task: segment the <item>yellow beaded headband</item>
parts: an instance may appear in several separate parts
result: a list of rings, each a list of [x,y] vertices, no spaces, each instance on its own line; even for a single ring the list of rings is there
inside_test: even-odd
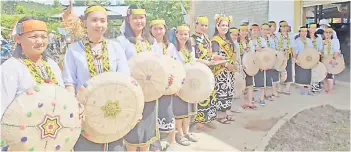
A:
[[[238,33],[239,32],[238,29],[230,29],[229,32],[232,33]]]
[[[151,26],[158,24],[166,25],[165,20],[155,20],[151,21]]]
[[[146,10],[144,9],[128,9],[127,14],[130,15],[130,14],[137,15],[146,15]]]
[[[288,24],[288,23],[284,21],[285,22],[281,22],[280,25],[281,26],[287,26]]]
[[[101,6],[90,6],[92,7],[88,7],[84,12],[85,15],[92,12],[99,12],[97,11],[102,12],[105,14],[107,14],[107,13],[106,9]]]
[[[307,31],[307,28],[303,27],[305,28],[300,28],[300,31]]]
[[[270,28],[269,25],[265,25],[267,24],[263,25],[262,24],[262,29],[269,29]]]
[[[309,28],[316,28],[317,26],[317,24],[311,24],[310,23]]]
[[[333,30],[333,29],[328,27],[328,28],[325,29],[325,31],[330,32],[334,31]]]
[[[241,27],[240,25],[240,30],[248,30],[248,27],[244,25],[242,25]]]
[[[182,26],[178,26],[176,30],[177,31],[190,31],[189,27],[185,25],[180,25]]]
[[[273,23],[268,23],[271,25],[269,26],[273,26],[276,27],[276,23],[272,22]]]
[[[206,17],[200,16],[202,17],[197,17],[196,23],[208,24],[208,18]]]

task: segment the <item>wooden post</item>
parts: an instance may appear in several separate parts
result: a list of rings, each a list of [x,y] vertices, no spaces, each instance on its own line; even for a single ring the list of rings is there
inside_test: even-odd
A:
[[[195,31],[195,13],[196,15],[195,11],[196,7],[195,2],[195,0],[190,0],[190,10],[188,14],[188,23],[190,27],[190,34],[192,35]]]

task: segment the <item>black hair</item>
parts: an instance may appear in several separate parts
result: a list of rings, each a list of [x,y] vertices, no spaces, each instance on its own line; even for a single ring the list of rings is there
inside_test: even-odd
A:
[[[166,25],[164,25],[165,31],[165,33],[163,37],[163,42],[167,47],[169,45],[170,41],[170,39],[168,35],[168,30]],[[154,37],[152,34],[151,29],[152,31],[152,26],[150,26],[150,35]]]
[[[280,25],[282,22],[286,22],[287,21],[283,20],[279,22],[279,26],[278,32],[281,32],[281,25]]]
[[[214,35],[212,36],[217,36],[219,33],[217,28],[217,24],[219,26],[220,25],[222,21],[218,22],[220,23],[216,23]],[[226,39],[229,40],[230,38],[229,28],[227,32],[225,35]],[[228,23],[228,28],[229,26],[229,21]]]
[[[131,15],[131,13],[127,13],[127,17],[126,15],[124,22],[125,22],[125,30],[124,35],[130,42],[134,44],[136,43],[135,38],[135,34],[131,28],[130,24],[128,20]],[[146,24],[143,30],[142,29],[142,34],[141,36],[150,43],[153,44],[154,40],[154,39],[151,35],[149,29],[150,29],[148,23],[146,19]],[[142,8],[136,5],[130,5],[128,9],[128,11],[131,11],[133,9],[142,9]]]
[[[327,32],[324,30],[321,31],[322,40],[325,40],[324,32]],[[333,39],[333,35],[331,35],[331,39]]]
[[[248,44],[249,41],[249,34],[248,34],[245,39],[246,39]],[[240,43],[240,39],[241,39],[240,32],[239,34],[238,42]],[[239,26],[248,26],[246,24],[242,24]],[[239,27],[239,32],[241,31]]]
[[[307,37],[310,38],[311,38],[310,32],[308,30]],[[317,30],[314,34],[314,37],[317,38],[318,37],[317,32]],[[308,28],[310,28],[310,24],[311,25],[316,23],[310,23],[309,25],[308,23]]]
[[[22,47],[20,43],[19,45],[17,42],[14,52],[13,50],[13,57],[18,58],[25,58],[25,57],[22,51]],[[31,16],[26,16],[24,17],[23,17],[19,20],[17,24],[19,23],[23,23],[25,21],[32,20],[36,20],[43,21],[35,17]],[[48,52],[47,47],[42,54],[43,61],[44,60],[46,60],[51,57],[49,53]],[[17,32],[16,35],[18,36]]]

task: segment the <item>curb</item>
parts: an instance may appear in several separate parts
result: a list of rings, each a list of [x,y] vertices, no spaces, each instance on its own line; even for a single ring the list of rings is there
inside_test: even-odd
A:
[[[346,87],[350,86],[350,82],[339,81],[337,80],[335,81],[336,85],[340,85]]]
[[[299,113],[300,112],[304,110],[328,105],[333,107],[337,109],[339,109],[339,108],[335,106],[328,102],[324,103],[321,103],[316,105],[310,105],[302,108],[296,111],[289,114],[288,114],[281,119],[271,128],[261,140],[261,142],[256,146],[255,151],[265,151],[265,149],[271,139],[281,127],[283,125],[293,117]]]

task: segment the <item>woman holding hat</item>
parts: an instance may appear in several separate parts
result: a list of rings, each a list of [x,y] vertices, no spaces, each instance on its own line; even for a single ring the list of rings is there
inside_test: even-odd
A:
[[[189,132],[190,122],[190,116],[196,114],[197,108],[195,104],[191,104],[184,101],[179,97],[174,95],[173,100],[173,110],[175,117],[175,125],[177,132],[176,139],[178,143],[184,146],[189,146],[191,141],[192,142],[196,142],[198,141],[197,137],[193,134]],[[175,54],[175,57],[180,60],[185,64],[196,60],[195,55],[195,50],[191,45],[190,34],[190,30],[188,26],[186,25],[182,25],[177,27],[176,32],[176,45],[177,50]]]
[[[125,56],[120,44],[110,40],[105,39],[103,36],[106,31],[108,22],[107,21],[107,13],[106,9],[100,6],[94,5],[88,7],[85,11],[83,22],[86,28],[87,36],[81,40],[68,46],[65,56],[63,71],[63,79],[66,87],[73,92],[77,93],[89,79],[104,72],[122,72],[130,75],[128,64]],[[94,143],[86,139],[81,135],[74,148],[75,151],[118,151],[123,150],[123,140],[119,140],[111,143],[100,144]]]
[[[340,55],[340,43],[338,39],[334,38],[333,37],[333,31],[335,31],[331,28],[325,28],[322,36],[323,44],[322,52],[322,57],[327,56],[333,56],[333,60],[330,62],[335,63],[335,58]],[[324,89],[326,93],[330,94],[333,88],[334,82],[333,83],[334,75],[330,73],[328,73],[323,85],[324,85]]]
[[[296,57],[295,49],[296,47],[294,37],[292,33],[289,33],[289,26],[287,22],[285,21],[281,21],[279,22],[280,26],[279,30],[276,36],[277,36],[278,41],[277,45],[278,49],[277,51],[284,51],[286,55],[287,61],[287,65],[286,69],[287,73],[287,80],[285,81],[286,85],[285,90],[281,91],[286,95],[290,95],[290,84],[294,82],[293,73],[293,63],[295,63]]]
[[[300,94],[303,95],[312,95],[310,88],[312,75],[312,70],[310,69],[304,69],[298,65],[300,64],[298,63],[296,64],[295,65],[295,83],[299,84],[301,88],[300,89]],[[297,55],[306,48],[313,48],[313,44],[310,38],[307,38],[308,29],[304,26],[302,26],[301,28],[300,26],[298,38],[295,39],[296,45],[296,53]]]
[[[250,46],[249,41],[250,43],[248,34],[249,36],[248,26],[244,25],[241,25],[239,29],[239,40],[238,38],[239,51],[241,56],[239,64],[240,63],[242,66],[242,56],[246,53],[250,51],[256,51]],[[248,108],[256,110],[257,108],[253,103],[254,81],[254,77],[252,76],[250,76],[245,73],[246,75],[245,79],[247,94],[247,103],[243,104],[242,107],[243,109],[247,109]]]
[[[232,21],[233,18],[222,15],[215,14],[215,18],[216,24],[215,31],[214,35],[212,39],[212,48],[214,57],[219,56],[223,58],[228,58],[231,60],[224,65],[219,65],[214,68],[213,73],[214,71],[215,81],[216,84],[214,89],[216,92],[214,97],[217,102],[217,121],[223,124],[230,124],[232,120],[234,122],[233,113],[230,111],[232,103],[231,103],[234,96],[234,73],[236,69],[235,66],[235,58],[234,49],[230,42],[229,29],[229,25]]]
[[[161,133],[165,133],[169,134],[169,144],[173,144],[175,139],[175,118],[173,112],[173,108],[172,103],[173,95],[163,95],[162,97],[157,100],[159,100],[158,111],[158,128],[160,132]],[[153,20],[151,23],[151,34],[155,39],[157,43],[157,47],[160,52],[160,54],[172,57],[176,51],[176,50],[175,46],[171,43],[170,42],[168,37],[166,34],[167,29],[166,26],[165,20]]]
[[[273,101],[273,91],[272,86],[273,88],[273,83],[275,83],[279,82],[279,75],[277,74],[278,72],[274,69],[268,69],[266,74],[267,78],[267,85],[271,86],[268,88],[266,88],[265,93],[266,94],[265,96],[271,101]],[[261,36],[265,41],[266,43],[268,48],[272,48],[272,49],[276,50],[275,41],[270,34],[271,32],[271,30],[268,24],[267,23],[263,23],[261,29]]]
[[[307,38],[310,38],[311,39],[313,44],[313,48],[317,49],[318,52],[322,52],[323,47],[323,43],[322,36],[318,34],[317,34],[316,30],[317,26],[318,25],[314,23],[310,23],[308,26],[308,29]],[[313,92],[319,91],[321,90],[320,87],[320,83],[314,83],[316,84],[312,84],[311,88]]]
[[[122,25],[121,31],[122,35],[116,38],[121,44],[126,56],[128,60],[134,56],[141,52],[157,52],[157,45],[150,33],[148,28],[147,21],[146,10],[135,5],[131,5],[127,11],[127,15]],[[135,151],[139,147],[140,151],[148,151],[151,144],[155,141],[159,139],[159,133],[157,123],[157,118],[158,100],[149,102],[145,102],[141,121],[124,137],[124,141],[126,145],[128,151]]]
[[[265,104],[265,100],[264,99],[265,95],[265,91],[267,87],[271,87],[272,85],[272,81],[269,81],[268,77],[267,79],[267,70],[265,69],[260,69],[256,75],[254,77],[254,87],[259,88],[260,88],[259,104],[262,106],[266,105]],[[257,52],[262,51],[264,47],[265,48],[267,47],[267,43],[266,43],[265,39],[260,36],[260,28],[257,24],[253,24],[251,27],[251,38],[250,42],[251,48]]]
[[[272,86],[272,98],[277,97],[279,97],[278,90],[279,90],[280,76],[279,72],[277,70],[273,69],[272,68],[271,74],[272,72],[272,77],[273,81]],[[274,21],[269,21],[269,25],[270,29],[268,36],[269,37],[273,40],[274,46],[273,50],[274,48],[277,52],[278,50],[278,37],[277,39],[275,32],[276,34],[276,22]]]
[[[195,32],[192,36],[191,39],[193,47],[194,45],[195,51],[195,55],[197,59],[206,60],[208,61],[211,60],[212,54],[211,46],[211,42],[207,35],[205,33],[207,32],[208,28],[208,18],[203,16],[200,16],[196,18],[195,27]],[[209,127],[213,129],[217,128],[216,127],[214,123],[211,122],[216,119],[217,112],[216,105],[214,100],[215,99],[210,96],[208,99],[200,103],[198,103],[198,110],[196,115],[195,116],[195,121],[197,124],[197,128],[204,130],[206,130],[208,126]]]
[[[39,84],[48,83],[59,85],[63,87],[63,83],[60,69],[53,59],[51,59],[45,50],[46,50],[48,43],[48,38],[47,27],[46,23],[40,20],[33,17],[22,17],[15,26],[15,35],[16,47],[12,57],[5,61],[1,66],[1,117],[7,108],[16,97],[26,91],[27,91],[27,94],[33,94],[34,92],[32,88]]]

